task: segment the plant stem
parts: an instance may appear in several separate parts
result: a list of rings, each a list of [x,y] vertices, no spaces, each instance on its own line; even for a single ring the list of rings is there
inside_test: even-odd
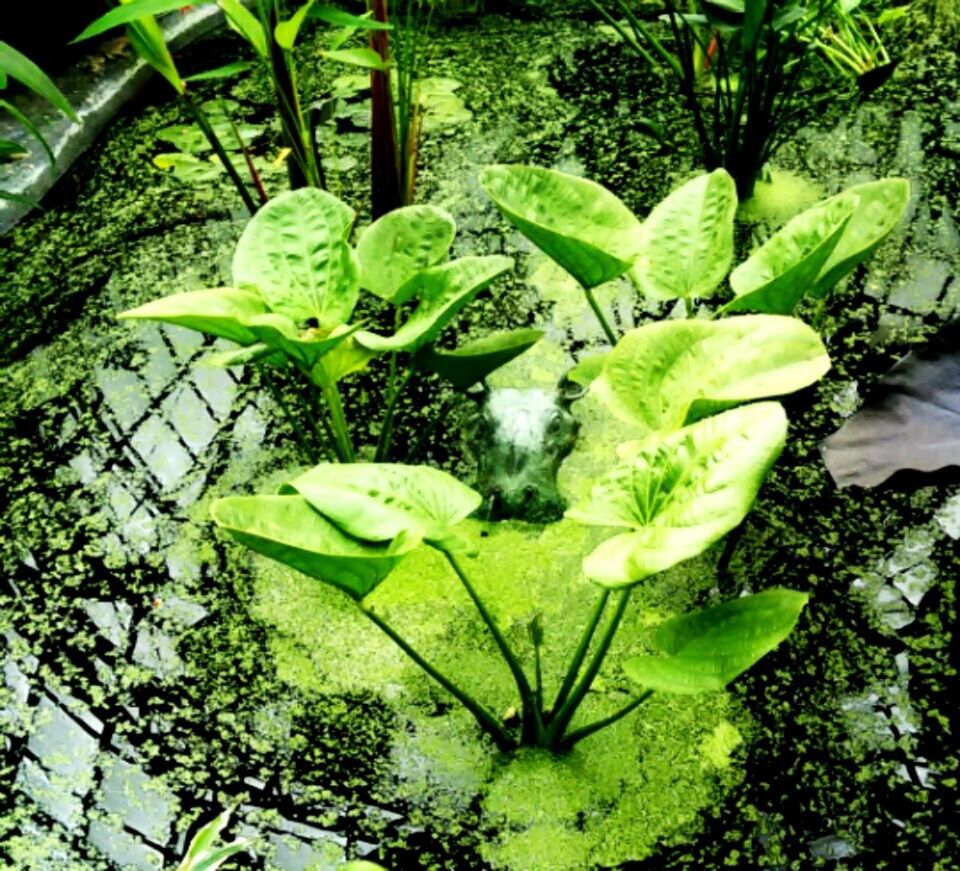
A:
[[[592,734],[608,726],[629,714],[652,696],[654,690],[646,690],[618,711],[589,725],[570,733],[561,743],[561,750],[569,750],[577,743]]]
[[[600,668],[618,629],[627,605],[632,588],[628,587],[620,592],[619,600],[615,611],[606,628],[598,646],[583,676],[567,700],[557,713],[547,732],[546,739],[550,748],[558,750],[562,744],[563,735],[573,716],[589,690]]]
[[[375,462],[387,462],[392,442],[394,417],[398,401],[413,374],[413,368],[407,368],[397,384],[396,383],[389,397],[382,424],[375,456]]]
[[[460,580],[494,639],[515,680],[522,702],[522,743],[539,743],[539,739],[543,733],[543,726],[540,712],[535,703],[535,695],[517,659],[496,622],[482,601],[454,555],[448,551],[442,550],[448,562]]]
[[[617,340],[606,318],[600,308],[593,294],[592,289],[583,287],[587,299],[599,322],[607,339],[611,346],[616,345]]]
[[[501,724],[480,704],[467,693],[462,690],[430,664],[385,621],[370,608],[358,602],[359,609],[424,671],[452,695],[471,712],[482,729],[489,734],[501,751],[507,752],[516,746]]]
[[[330,422],[332,429],[334,448],[339,462],[355,462],[355,454],[338,389],[336,383],[329,378],[322,366],[315,368],[311,374],[312,378],[320,387],[330,412]]]
[[[604,588],[596,604],[568,668],[563,683],[552,708],[552,712],[557,712],[565,702],[579,674],[584,659],[611,592]]]
[[[229,157],[220,140],[203,111],[195,104],[187,93],[183,93],[182,97],[188,109],[220,160],[224,168],[240,195],[246,207],[251,215],[255,214],[258,208],[253,198]]]
[[[319,458],[314,450],[312,450],[304,438],[301,428],[292,415],[273,374],[264,367],[262,374],[272,396],[288,422],[308,462],[316,464]]]

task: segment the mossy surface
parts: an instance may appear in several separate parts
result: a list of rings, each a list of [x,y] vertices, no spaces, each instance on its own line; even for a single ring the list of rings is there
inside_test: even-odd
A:
[[[218,494],[270,489],[301,463],[289,430],[251,372],[220,372],[195,366],[207,348],[188,332],[115,323],[114,312],[162,294],[221,282],[241,224],[229,186],[185,187],[152,168],[155,129],[186,120],[166,98],[121,117],[42,213],[0,241],[4,358],[0,408],[0,623],[6,646],[0,803],[0,864],[19,869],[172,866],[186,836],[232,797],[246,795],[237,824],[262,832],[254,868],[335,867],[343,856],[367,855],[398,868],[949,868],[955,854],[957,673],[951,656],[960,565],[948,503],[956,488],[928,480],[908,491],[836,493],[815,448],[849,410],[850,387],[864,393],[887,366],[957,311],[956,281],[922,304],[921,260],[957,265],[953,206],[960,200],[960,177],[953,148],[955,56],[906,62],[872,104],[832,103],[780,151],[778,166],[831,192],[864,176],[896,172],[910,176],[917,190],[908,221],[870,264],[820,310],[805,310],[827,338],[835,368],[820,385],[789,401],[791,442],[735,540],[644,585],[581,717],[601,716],[629,697],[618,664],[657,621],[678,610],[780,583],[813,594],[798,633],[725,694],[674,700],[656,696],[631,716],[557,760],[533,751],[500,757],[463,712],[335,592],[227,544],[212,532],[205,506]],[[589,19],[486,17],[443,32],[428,62],[431,74],[457,77],[473,120],[425,143],[419,196],[453,210],[460,226],[455,253],[511,253],[519,270],[455,325],[460,335],[551,320],[547,342],[497,376],[501,385],[554,384],[570,361],[594,350],[598,336],[573,287],[501,220],[474,183],[484,162],[529,161],[581,171],[613,188],[641,216],[696,167],[696,155],[665,89]],[[516,647],[530,660],[526,622],[543,613],[546,684],[553,689],[595,593],[577,567],[599,533],[564,522],[545,528],[473,525],[483,555],[468,564]],[[499,713],[517,702],[491,644],[452,575],[427,552],[410,557],[372,598],[379,611]],[[624,433],[590,399],[574,407],[583,424],[580,445],[561,470],[560,486],[570,499],[582,497]],[[74,776],[65,750],[47,754],[41,739],[61,715],[74,714],[90,769]],[[668,306],[631,304],[626,285],[613,285],[606,298],[620,327],[677,312]],[[364,213],[364,139],[355,131],[342,139],[358,163],[337,180],[338,190]],[[399,436],[408,441],[443,400],[428,382],[414,390],[402,411],[415,413]],[[228,87],[250,122],[266,118],[267,84],[257,77]],[[469,475],[450,428],[427,446],[427,458]],[[634,120],[645,113],[667,123],[678,148],[664,154]],[[378,385],[374,375],[352,386],[347,401],[364,416]],[[121,761],[138,767],[150,784],[110,791]],[[205,46],[207,65],[235,48],[230,38]],[[320,90],[329,72],[308,62],[304,80]],[[261,143],[266,157],[277,144],[275,130]]]

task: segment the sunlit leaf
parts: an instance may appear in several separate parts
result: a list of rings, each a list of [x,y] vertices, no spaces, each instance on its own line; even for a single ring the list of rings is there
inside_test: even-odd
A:
[[[611,471],[595,484],[587,501],[569,508],[565,515],[585,524],[629,529],[603,542],[583,562],[584,573],[594,582],[607,587],[627,587],[702,552],[744,520],[767,473],[785,443],[787,419],[779,403],[763,402],[728,411],[678,430],[658,433],[629,447],[627,462]]]
[[[452,244],[456,229],[455,220],[445,210],[426,205],[415,205],[392,210],[363,230],[358,239],[356,251],[360,267],[360,283],[363,288],[397,305],[407,300],[398,296],[398,292],[415,273],[442,260]]]
[[[298,492],[314,508],[346,533],[366,541],[390,541],[403,534],[433,542],[441,542],[452,534],[452,528],[480,506],[482,499],[480,495],[447,473],[430,467],[387,463],[362,463],[332,464],[319,465],[285,485],[281,492]]]
[[[752,311],[776,314],[790,314],[804,295],[814,286],[817,276],[837,245],[859,203],[857,195],[846,192],[838,197],[812,207],[792,219],[731,273],[730,284],[737,297],[724,307],[724,311]]]
[[[839,241],[818,274],[815,285],[809,292],[816,297],[822,297],[840,280],[861,262],[871,255],[895,228],[906,210],[911,194],[910,182],[902,178],[887,178],[856,185],[839,195],[852,194],[858,198],[859,202]]]
[[[315,0],[307,0],[289,19],[278,22],[274,30],[274,37],[277,44],[287,51],[292,51],[300,29]]]
[[[298,329],[288,317],[271,311],[246,320],[245,325],[254,335],[258,341],[296,361],[306,370],[312,369],[322,357],[332,351],[350,336],[356,328],[343,325],[331,331],[314,328]]]
[[[256,65],[252,62],[244,61],[233,62],[202,72],[185,77],[183,80],[187,82],[193,82],[224,79],[229,78],[250,70]]]
[[[244,37],[261,59],[266,59],[268,55],[267,37],[262,25],[252,13],[238,0],[217,0],[217,4],[223,11],[231,28]]]
[[[73,121],[79,120],[74,110],[60,90],[44,72],[28,58],[8,43],[0,40],[0,71],[19,82],[69,117]]]
[[[618,198],[599,184],[554,170],[518,165],[497,165],[484,168],[480,176],[481,185],[507,219],[530,240],[588,289],[620,276],[629,269],[640,248],[640,222]]]
[[[311,507],[307,500],[298,495],[229,497],[215,500],[211,507],[211,514],[215,522],[235,539],[255,551],[312,577],[331,584],[358,600],[370,593],[393,569],[402,556],[418,546],[420,540],[405,535],[385,544],[364,543],[346,534]]]
[[[249,345],[257,341],[257,336],[243,323],[268,311],[265,301],[257,294],[250,291],[231,288],[217,288],[185,292],[157,299],[117,315],[121,319],[136,319],[158,321],[185,327],[211,335],[228,339],[242,345]]]
[[[786,395],[816,382],[831,365],[825,347],[815,331],[798,319],[773,315],[749,315],[718,320],[674,320],[650,323],[626,333],[604,360],[602,374],[592,382],[591,389],[616,416],[647,431],[675,428],[717,411],[754,399]]]
[[[733,230],[737,201],[736,186],[731,176],[722,168],[711,173],[699,176],[681,186],[655,207],[642,225],[640,253],[630,273],[631,279],[643,294],[652,299],[698,298],[711,296],[730,270],[733,260]]]
[[[353,15],[337,7],[326,5],[319,5],[311,8],[308,14],[310,18],[315,18],[336,26],[370,30],[393,30],[393,25],[386,22],[377,21],[369,17],[369,13],[362,16]]]
[[[367,69],[382,71],[390,70],[391,66],[390,62],[385,62],[377,52],[369,48],[352,48],[348,49],[326,50],[320,53],[325,59]]]
[[[365,331],[357,332],[357,341],[375,351],[415,351],[433,341],[464,306],[502,274],[512,268],[513,262],[510,258],[497,255],[479,257],[465,257],[417,272],[398,292],[405,298],[415,297],[420,300],[417,309],[391,337]]]
[[[238,286],[256,288],[266,301],[270,309],[300,324],[315,320],[317,326],[329,329],[347,322],[356,304],[359,292],[359,271],[353,251],[346,241],[351,229],[355,213],[351,208],[329,193],[315,188],[303,188],[278,195],[260,209],[247,225],[237,245],[233,260],[233,279]]]
[[[167,13],[181,9],[186,3],[175,0],[131,0],[112,9],[98,18],[86,28],[71,42],[75,43],[101,34],[115,27],[131,23],[148,16]]]
[[[419,368],[436,373],[459,389],[464,390],[480,382],[494,371],[526,351],[542,338],[544,331],[533,329],[520,329],[491,334],[450,351],[438,350],[432,347],[425,347],[414,359],[414,364]]]
[[[633,656],[624,663],[624,669],[629,677],[644,687],[664,692],[686,694],[720,690],[786,639],[795,626],[809,598],[807,594],[781,588],[774,588],[747,596],[674,618],[660,625],[653,636],[653,646],[664,655]]]

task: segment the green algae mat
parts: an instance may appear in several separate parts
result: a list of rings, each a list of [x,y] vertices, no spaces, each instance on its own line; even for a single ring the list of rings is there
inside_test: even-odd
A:
[[[40,212],[0,240],[3,376],[0,380],[0,629],[4,674],[0,688],[0,865],[14,869],[175,868],[191,835],[232,800],[241,799],[230,832],[257,840],[235,867],[334,870],[351,858],[368,858],[391,868],[477,869],[954,868],[957,861],[958,684],[953,640],[960,555],[960,490],[948,474],[870,491],[835,489],[817,448],[851,414],[888,366],[960,313],[960,262],[957,61],[945,55],[912,57],[870,101],[840,100],[806,118],[750,204],[742,245],[820,197],[867,178],[902,174],[915,192],[902,227],[827,305],[806,311],[829,348],[834,367],[819,384],[787,400],[791,435],[751,514],[730,539],[642,585],[581,715],[586,723],[624,704],[631,690],[619,667],[637,638],[671,614],[778,585],[812,594],[797,631],[725,693],[653,698],[634,714],[556,758],[536,750],[500,755],[466,714],[335,591],[249,553],[214,532],[207,507],[219,495],[267,491],[302,468],[291,431],[252,371],[197,366],[212,347],[185,329],[117,323],[115,313],[165,294],[224,283],[243,223],[229,188],[215,175],[187,183],[158,169],[153,158],[167,148],[158,132],[186,122],[159,92],[118,119]],[[656,114],[679,131],[662,90],[594,19],[486,16],[442,29],[428,65],[431,76],[458,81],[457,124],[441,125],[424,142],[418,197],[449,210],[458,221],[458,254],[506,254],[519,259],[516,272],[456,327],[468,337],[511,327],[544,326],[545,340],[496,374],[493,386],[553,388],[561,374],[603,339],[578,287],[504,224],[476,183],[484,163],[535,162],[599,180],[641,215],[698,169],[688,145],[664,152],[636,120]],[[468,521],[483,556],[470,560],[471,574],[512,642],[525,651],[530,618],[542,615],[544,682],[555,689],[595,593],[579,565],[600,536],[565,519],[545,526]],[[374,592],[374,605],[422,650],[507,717],[512,684],[462,589],[437,555],[416,553]],[[558,479],[565,499],[582,499],[621,437],[593,399],[574,404],[581,434]],[[598,287],[597,297],[620,329],[683,312],[640,300],[624,281]],[[364,209],[364,137],[346,127],[337,194]],[[447,434],[426,444],[432,462],[467,478],[474,472],[456,433],[457,407]],[[250,125],[266,119],[267,83],[253,78],[226,89]],[[229,57],[233,44],[222,37],[203,44],[208,57]],[[347,401],[361,404],[370,388],[361,382]],[[397,439],[415,438],[417,417]],[[319,89],[327,72],[311,68]]]

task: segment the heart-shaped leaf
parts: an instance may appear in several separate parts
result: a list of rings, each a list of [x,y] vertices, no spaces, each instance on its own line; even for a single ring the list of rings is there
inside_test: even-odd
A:
[[[257,288],[272,311],[285,315],[298,324],[313,320],[321,327],[329,329],[348,321],[356,304],[359,291],[359,271],[354,254],[346,241],[351,229],[355,213],[351,208],[330,194],[315,188],[304,188],[279,194],[260,209],[244,229],[233,257],[233,279],[238,286]]]
[[[387,213],[364,230],[358,240],[356,251],[360,267],[360,286],[385,300],[400,304],[407,300],[398,297],[398,292],[416,272],[439,263],[450,249],[456,230],[455,220],[445,210],[426,205],[417,205],[396,209]]]
[[[750,311],[784,314],[791,314],[800,300],[814,286],[817,276],[837,245],[858,205],[858,196],[847,192],[837,197],[814,206],[792,219],[731,273],[730,283],[737,297],[724,307],[723,311]]]
[[[908,180],[901,178],[887,178],[856,185],[843,192],[857,196],[859,204],[837,244],[818,274],[815,285],[809,292],[812,296],[822,297],[841,279],[857,265],[871,255],[895,228],[906,210],[911,194],[911,187]]]
[[[300,494],[318,511],[348,534],[367,541],[378,542],[393,540],[402,534],[439,544],[453,534],[452,528],[481,505],[481,496],[449,474],[431,467],[383,463],[352,463],[347,464],[320,464],[284,486],[281,492]]]
[[[575,278],[584,288],[592,288],[621,275],[629,269],[640,248],[640,222],[618,198],[599,184],[554,170],[522,165],[496,165],[485,167],[480,176],[480,184],[508,220],[529,239]]]
[[[488,335],[475,341],[467,343],[452,351],[442,351],[426,346],[413,360],[417,367],[436,373],[460,390],[465,390],[481,381],[494,371],[526,351],[542,338],[544,331],[533,329],[520,329]]]
[[[238,541],[257,552],[317,579],[331,584],[359,600],[368,594],[390,573],[401,557],[419,544],[419,539],[404,534],[386,544],[373,544],[352,538],[322,516],[300,495],[222,497],[214,501],[210,509],[214,521]]]
[[[267,312],[267,306],[263,299],[255,292],[233,288],[214,288],[180,293],[158,299],[119,314],[119,319],[144,319],[174,324],[215,336],[228,339],[243,345],[250,345],[258,340],[245,322]]]
[[[748,512],[767,473],[784,446],[787,422],[784,410],[777,402],[762,402],[735,409],[675,431],[659,433],[631,446],[629,461],[606,475],[594,486],[586,503],[569,508],[565,516],[589,525],[625,527],[630,530],[605,541],[583,561],[584,573],[594,582],[607,587],[627,587],[702,552],[741,522]]]
[[[653,637],[653,646],[665,656],[648,655],[630,658],[624,664],[624,670],[630,678],[647,688],[670,693],[686,694],[720,690],[780,644],[790,634],[809,598],[807,594],[781,588],[773,588],[668,620],[659,626]]]
[[[797,318],[769,315],[750,315],[713,321],[697,320],[654,322],[628,332],[605,358],[601,375],[590,386],[613,413],[647,431],[676,428],[717,411],[751,400],[788,394],[816,382],[830,367],[829,357],[817,333]]]
[[[733,260],[733,230],[737,201],[736,186],[731,176],[723,168],[700,176],[681,186],[655,207],[642,225],[640,253],[630,272],[630,278],[643,294],[653,299],[698,298],[711,296],[730,270]]]
[[[387,337],[367,331],[357,332],[357,342],[372,350],[383,351],[415,351],[433,341],[462,308],[499,276],[513,267],[513,259],[497,255],[461,258],[417,272],[400,290],[399,295],[408,298],[417,297],[420,301],[416,310],[394,335]]]

